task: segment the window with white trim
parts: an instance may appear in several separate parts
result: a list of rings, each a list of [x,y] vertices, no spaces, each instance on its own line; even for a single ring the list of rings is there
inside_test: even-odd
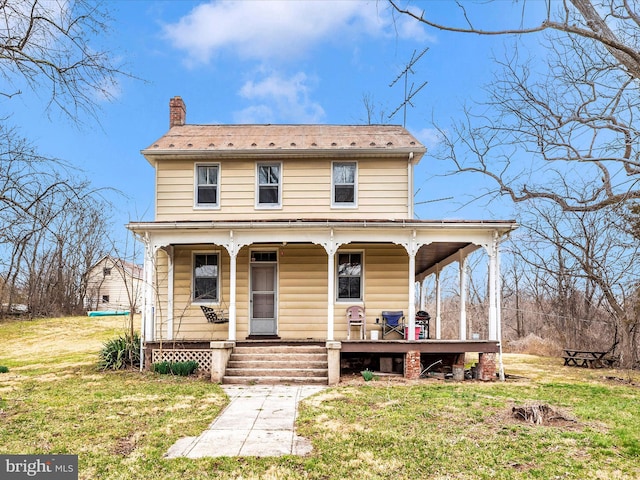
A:
[[[346,252],[342,253],[338,253],[337,272],[337,300],[362,300],[363,268],[362,259],[364,255],[360,252]]]
[[[357,192],[356,184],[357,178],[357,166],[356,162],[333,162],[332,167],[332,206],[356,206]]]
[[[281,172],[282,168],[280,163],[257,163],[257,200],[256,205],[259,207],[277,207],[281,206]]]
[[[195,190],[196,200],[195,202],[196,206],[207,207],[216,207],[219,205],[218,192],[219,164],[201,164],[196,166],[196,186]]]
[[[193,257],[193,302],[219,302],[219,253],[195,253]]]

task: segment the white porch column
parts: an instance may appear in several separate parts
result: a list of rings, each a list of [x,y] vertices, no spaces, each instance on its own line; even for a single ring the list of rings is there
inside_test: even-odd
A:
[[[497,338],[499,342],[499,350],[498,363],[499,377],[500,381],[505,381],[505,377],[502,351],[502,337],[501,314],[501,309],[502,305],[501,298],[501,277],[500,273],[501,269],[500,260],[500,254],[499,243],[496,241],[496,269],[497,273],[496,278],[496,292],[497,312],[496,318],[497,334]]]
[[[435,294],[436,310],[435,314],[436,330],[436,339],[441,339],[441,293],[440,270],[438,265],[435,275],[435,287],[436,291]]]
[[[174,336],[173,326],[174,326],[174,246],[169,246],[164,249],[167,255],[168,266],[167,293],[167,325],[166,340],[173,340]]]
[[[141,326],[141,343],[154,340],[153,321],[154,307],[153,284],[154,262],[153,263],[154,252],[148,234],[144,238],[145,251],[144,260],[144,317]]]
[[[230,275],[229,298],[229,313],[228,340],[231,341],[236,341],[237,323],[237,255],[239,251],[244,245],[242,242],[238,243],[234,236],[234,232],[232,229],[229,233],[229,241],[224,245],[230,257]]]
[[[466,310],[467,296],[467,256],[460,252],[459,266],[460,270],[459,286],[460,290],[460,305],[459,334],[459,339],[464,342],[467,338],[466,332],[467,328]]]
[[[327,278],[328,282],[327,297],[327,341],[334,341],[334,314],[335,292],[336,287],[335,282],[336,271],[335,268],[335,255],[341,244],[334,241],[334,233],[332,229],[326,242],[323,242],[322,245],[325,249],[328,257],[327,266]]]
[[[416,340],[415,331],[415,315],[416,311],[415,306],[415,284],[416,286],[415,277],[415,251],[409,252],[409,304],[408,313],[409,317],[408,326],[408,340]]]
[[[236,341],[236,299],[237,277],[237,252],[230,252],[230,270],[229,315],[228,341]]]
[[[420,246],[416,241],[416,231],[413,230],[410,237],[407,242],[402,244],[407,252],[409,258],[408,287],[409,298],[408,305],[408,331],[407,340],[416,340],[415,335],[415,312],[416,314],[415,305],[415,258]]]
[[[328,281],[327,304],[327,341],[334,341],[334,303],[335,281],[335,251],[327,250],[328,257],[327,268]]]
[[[488,330],[488,340],[498,340],[497,316],[497,299],[498,293],[497,284],[498,280],[497,269],[497,240],[495,236],[488,249],[489,257],[489,277],[488,281],[489,287],[489,307]]]

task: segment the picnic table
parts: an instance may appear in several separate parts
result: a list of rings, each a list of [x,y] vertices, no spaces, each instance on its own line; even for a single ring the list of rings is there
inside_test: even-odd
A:
[[[580,350],[564,349],[563,352],[564,366],[571,366],[591,368],[612,367],[615,361],[615,357],[608,356],[609,352],[592,351]]]

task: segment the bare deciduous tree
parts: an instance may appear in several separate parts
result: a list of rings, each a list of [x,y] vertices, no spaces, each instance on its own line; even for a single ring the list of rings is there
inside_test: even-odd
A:
[[[640,274],[640,246],[628,236],[620,208],[612,207],[591,212],[564,212],[556,206],[546,206],[535,202],[529,205],[531,218],[525,225],[519,239],[512,244],[513,254],[528,266],[519,273],[518,282],[530,285],[529,291],[522,291],[522,305],[529,303],[540,316],[539,324],[565,347],[601,350],[616,349],[624,366],[630,367],[638,364],[638,329],[640,321],[634,311]]]
[[[6,130],[0,126],[0,275],[3,280],[0,284],[0,298],[4,311],[11,309],[14,304],[26,304],[32,316],[40,316],[79,313],[83,310],[83,278],[88,266],[95,262],[104,251],[107,239],[108,209],[106,202],[83,180],[70,180],[74,176],[63,163],[38,156],[32,147],[12,130]]]
[[[116,61],[117,57],[101,47],[97,38],[108,29],[110,19],[103,3],[87,0],[2,0],[0,4],[0,74],[7,81],[0,94],[8,98],[21,93],[24,87],[47,96],[47,108],[54,105],[75,121],[79,121],[79,113],[84,112],[96,117],[96,105],[103,99],[111,99],[118,88],[118,79],[123,76],[129,76]]]
[[[489,100],[476,108],[467,110],[464,121],[457,122],[452,128],[438,127],[445,144],[440,156],[452,161],[456,173],[480,173],[493,180],[497,188],[488,193],[508,196],[516,203],[539,198],[553,201],[567,211],[589,211],[640,198],[640,132],[635,125],[640,109],[640,17],[635,11],[635,3],[612,0],[566,0],[546,3],[545,15],[527,27],[506,27],[496,30],[484,29],[476,24],[460,2],[455,2],[466,22],[463,26],[449,25],[432,20],[426,12],[417,13],[413,8],[402,8],[397,0],[388,0],[398,14],[410,16],[430,27],[447,31],[485,35],[523,35],[544,32],[548,55],[541,63],[519,58],[518,49],[501,63],[502,70],[488,88]]]

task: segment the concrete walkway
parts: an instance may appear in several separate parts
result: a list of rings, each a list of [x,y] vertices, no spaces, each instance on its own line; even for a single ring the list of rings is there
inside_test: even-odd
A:
[[[179,440],[170,448],[165,457],[169,458],[184,457],[191,458],[233,456],[279,456],[288,454],[303,455],[310,452],[312,448],[310,442],[294,433],[294,427],[299,401],[322,390],[327,387],[306,385],[299,386],[261,385],[252,386],[222,385],[223,389],[230,399],[230,403],[203,433],[197,437],[186,437]]]

